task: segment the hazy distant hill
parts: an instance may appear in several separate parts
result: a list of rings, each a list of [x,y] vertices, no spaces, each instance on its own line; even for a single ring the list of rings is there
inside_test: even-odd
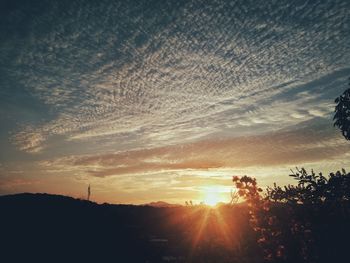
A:
[[[178,204],[172,204],[162,201],[159,201],[155,202],[151,202],[144,205],[155,207],[178,207],[182,205]]]

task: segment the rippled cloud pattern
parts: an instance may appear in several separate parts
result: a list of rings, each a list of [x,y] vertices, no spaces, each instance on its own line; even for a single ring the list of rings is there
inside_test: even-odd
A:
[[[72,172],[86,162],[85,175],[102,177],[118,174],[168,170],[239,167],[259,165],[275,165],[274,158],[287,150],[282,147],[289,147],[291,152],[300,151],[300,159],[290,153],[276,160],[293,165],[302,161],[322,161],[327,156],[344,159],[350,151],[342,142],[337,131],[332,128],[333,100],[345,89],[350,70],[350,2],[341,0],[289,1],[280,0],[194,1],[43,1],[39,3],[20,1],[4,2],[0,17],[0,98],[1,126],[0,141],[6,150],[19,154],[1,155],[2,166],[9,162],[33,158],[40,163],[39,167],[71,167]],[[189,161],[183,161],[178,151],[184,147],[194,149],[183,153]],[[125,155],[135,156],[133,169],[127,170],[131,161]],[[299,147],[308,147],[311,152],[301,151]],[[146,165],[148,158],[159,160]],[[320,144],[328,147],[319,153]],[[239,154],[246,146],[248,154]],[[238,155],[247,159],[237,162]],[[106,159],[116,161],[106,164]],[[226,145],[217,140],[226,140]],[[92,163],[96,169],[91,171]],[[141,158],[140,153],[147,155]]]

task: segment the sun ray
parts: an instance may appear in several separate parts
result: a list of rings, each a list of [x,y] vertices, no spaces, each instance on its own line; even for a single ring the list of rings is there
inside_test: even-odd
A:
[[[202,208],[205,209],[199,225],[199,228],[192,242],[192,247],[191,254],[193,254],[194,253],[196,249],[198,244],[200,241],[202,237],[203,231],[205,228],[208,222],[208,218],[210,213],[210,209],[206,208]]]
[[[217,224],[219,228],[220,232],[221,236],[222,235],[224,243],[226,247],[230,247],[232,243],[232,240],[230,236],[230,230],[226,221],[220,212],[220,210],[218,209],[214,209],[214,213],[217,220]]]

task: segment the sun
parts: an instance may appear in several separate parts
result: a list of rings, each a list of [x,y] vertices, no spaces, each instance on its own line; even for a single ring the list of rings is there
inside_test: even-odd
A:
[[[222,201],[222,199],[219,192],[218,192],[213,189],[209,189],[204,195],[204,202],[206,205],[213,206],[217,205],[218,203]]]

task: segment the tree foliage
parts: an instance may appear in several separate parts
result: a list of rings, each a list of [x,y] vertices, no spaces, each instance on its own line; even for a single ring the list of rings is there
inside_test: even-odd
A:
[[[335,109],[335,114],[333,119],[334,121],[334,126],[337,126],[341,131],[344,137],[348,140],[350,140],[350,88],[346,90],[345,90],[342,95],[341,95],[335,99],[336,106]]]
[[[350,200],[350,173],[346,173],[344,169],[335,173],[330,173],[326,178],[322,173],[316,174],[312,169],[309,174],[304,168],[298,169],[290,175],[290,176],[297,180],[297,185],[290,185],[282,187],[274,185],[274,187],[267,187],[267,198],[272,201],[277,202],[286,202],[294,204],[307,204],[305,205],[314,204],[335,204],[339,205]]]
[[[271,262],[339,262],[347,255],[346,242],[350,234],[350,174],[343,170],[325,176],[321,173],[317,174],[313,171],[309,173],[304,168],[298,169],[290,175],[297,181],[297,185],[290,185],[282,187],[275,185],[267,188],[267,192],[264,196],[255,179],[247,176],[239,177],[233,177],[233,181],[241,197],[245,199],[248,204],[250,212],[250,224],[256,234],[256,239],[262,250],[266,261]]]

